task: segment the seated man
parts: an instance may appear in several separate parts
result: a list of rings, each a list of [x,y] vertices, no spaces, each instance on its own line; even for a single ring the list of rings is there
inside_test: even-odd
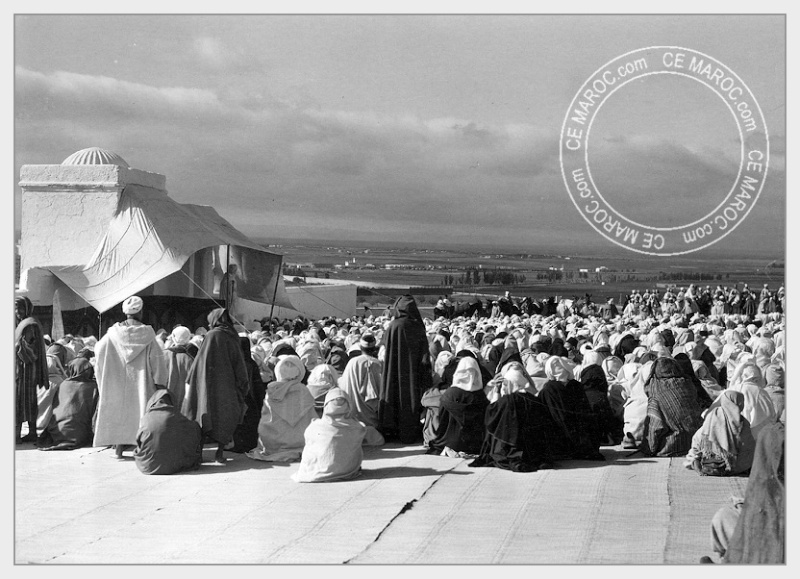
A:
[[[749,423],[742,415],[744,404],[744,396],[739,392],[725,389],[712,405],[705,417],[703,425],[693,436],[692,445],[684,464],[685,468],[692,468],[701,475],[720,476],[738,475],[751,469],[755,448],[755,441],[752,435]]]
[[[155,474],[164,475],[173,474],[181,471],[198,469],[202,460],[202,437],[201,428],[198,423],[183,416],[173,403],[173,395],[168,389],[158,389],[151,397],[147,404],[136,438],[137,445],[134,454],[136,465],[143,474]]]
[[[89,361],[83,358],[76,358],[66,366],[66,378],[57,386],[52,403],[52,413],[40,436],[38,443],[41,450],[68,450],[91,445],[98,398],[98,388],[94,374],[94,369]]]
[[[346,393],[337,387],[328,391],[325,398],[322,418],[313,420],[304,432],[305,445],[303,449],[299,470],[291,477],[295,482],[320,482],[351,479],[360,474],[363,457],[362,443],[366,433],[366,426],[352,417],[352,412],[349,398]]]
[[[733,505],[724,507],[717,512],[712,520],[712,548],[720,556],[723,563],[742,564],[783,564],[785,560],[785,526],[786,520],[784,474],[785,454],[785,425],[783,415],[781,420],[766,426],[758,436],[756,450],[744,500],[736,498]],[[710,557],[703,556],[700,563],[714,563]]]

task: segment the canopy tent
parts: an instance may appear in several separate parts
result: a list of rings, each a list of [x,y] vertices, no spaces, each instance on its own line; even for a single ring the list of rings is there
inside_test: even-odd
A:
[[[177,203],[162,192],[137,185],[128,185],[121,195],[117,210],[104,236],[86,265],[45,267],[101,314],[139,291],[180,270],[195,253],[204,249],[224,247],[229,261],[238,265],[236,276],[236,297],[293,309],[282,278],[282,256],[267,251],[237,230],[211,207]],[[216,269],[227,269],[226,264],[215,263]],[[219,260],[220,251],[208,252]],[[208,294],[213,288],[206,288]]]

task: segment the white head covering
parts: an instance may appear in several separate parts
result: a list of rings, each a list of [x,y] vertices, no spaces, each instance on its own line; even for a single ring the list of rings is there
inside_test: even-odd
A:
[[[441,378],[443,374],[445,368],[449,363],[455,356],[452,352],[446,350],[442,350],[438,355],[435,361],[434,366],[434,374]]]
[[[173,344],[178,345],[184,345],[188,344],[192,336],[190,330],[184,326],[176,326],[170,335],[170,340],[171,338]]]
[[[328,364],[319,364],[310,372],[308,380],[308,386],[324,386],[328,389],[338,386],[338,373],[334,367]]]
[[[604,358],[601,354],[593,350],[589,350],[584,356],[582,366],[584,368],[594,364],[601,365]]]
[[[323,414],[330,417],[348,417],[351,413],[351,404],[350,399],[347,393],[336,386],[327,391],[324,401]]]
[[[275,368],[275,376],[278,381],[287,381],[298,382],[304,377],[306,369],[302,361],[298,356],[291,355],[279,356],[279,361]]]
[[[126,315],[130,315],[138,313],[142,310],[143,306],[143,301],[140,297],[136,296],[131,296],[124,301],[122,307],[123,313]]]
[[[483,388],[482,378],[478,362],[473,358],[467,356],[461,359],[454,373],[452,381],[452,386],[456,387],[469,392],[479,391]]]
[[[550,356],[545,363],[545,370],[547,378],[551,380],[555,380],[564,383],[574,378],[573,370],[571,365],[567,359],[559,356]]]
[[[535,386],[530,379],[522,365],[519,362],[513,361],[506,364],[501,371],[502,377],[502,383],[500,391],[500,396],[510,394],[514,392],[526,390],[530,392],[536,392]]]

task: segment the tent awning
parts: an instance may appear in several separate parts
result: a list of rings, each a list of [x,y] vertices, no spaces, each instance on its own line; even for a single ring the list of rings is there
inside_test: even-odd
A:
[[[242,298],[263,303],[273,303],[278,306],[292,308],[282,277],[282,256],[267,251],[237,230],[211,207],[177,203],[161,192],[135,185],[129,185],[123,191],[116,214],[109,224],[107,231],[88,263],[82,266],[46,267],[99,312],[104,312],[139,291],[180,270],[191,256],[202,249],[218,246],[231,246],[231,262],[239,265],[237,295]]]

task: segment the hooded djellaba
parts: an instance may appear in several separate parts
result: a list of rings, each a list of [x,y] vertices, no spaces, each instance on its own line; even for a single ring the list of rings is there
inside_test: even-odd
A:
[[[448,456],[477,455],[480,451],[485,432],[484,420],[486,408],[489,403],[483,390],[482,374],[478,362],[472,357],[466,356],[461,358],[452,379],[452,385],[443,392],[440,399],[441,411],[435,438],[429,442],[428,454],[439,453]]]
[[[411,295],[406,294],[398,298],[393,306],[395,318],[389,325],[384,336],[386,353],[383,370],[383,387],[379,409],[379,429],[387,441],[396,440],[406,444],[422,442],[422,426],[420,422],[420,416],[423,409],[421,402],[422,394],[432,386],[432,365],[429,358],[429,350],[425,327],[415,300]]]
[[[297,482],[321,482],[352,479],[360,474],[363,457],[362,445],[367,429],[363,423],[353,418],[349,396],[336,386],[326,392],[322,417],[311,422],[305,430],[301,461],[299,469],[291,478]]]
[[[266,386],[262,380],[258,365],[251,355],[251,347],[249,338],[240,336],[240,341],[247,371],[250,386],[245,397],[245,413],[241,423],[237,426],[233,436],[233,445],[230,452],[244,453],[256,447],[258,443],[258,426],[260,422],[262,406],[266,393]]]
[[[187,378],[187,391],[181,410],[184,416],[197,422],[201,427],[205,439],[217,442],[219,446],[216,457],[218,462],[224,462],[222,450],[232,439],[237,426],[242,420],[245,407],[245,397],[250,387],[247,370],[239,337],[233,326],[233,322],[227,310],[222,308],[217,308],[208,314],[209,330],[200,348]]]
[[[594,415],[593,421],[595,430],[595,437],[599,444],[609,444],[616,445],[621,443],[623,438],[623,423],[614,416],[608,397],[609,385],[604,371],[601,365],[592,364],[583,368],[580,381],[582,385],[591,410]]]
[[[275,368],[276,380],[268,385],[258,428],[258,446],[246,454],[249,458],[269,462],[295,462],[301,458],[304,442],[304,432],[308,426],[317,416],[314,406],[314,399],[306,385],[301,382],[306,369],[302,361],[298,356],[287,355],[282,356]]]
[[[16,421],[18,442],[36,441],[36,424],[38,417],[38,401],[37,388],[49,389],[49,376],[45,344],[42,329],[38,321],[32,317],[33,307],[31,300],[25,296],[15,297],[16,326],[15,331],[15,379]],[[29,431],[24,440],[20,438],[22,423],[28,422]]]
[[[92,445],[94,425],[99,394],[93,367],[87,358],[76,358],[66,367],[66,378],[60,383],[54,396],[51,416],[38,441],[39,450],[67,450]]]
[[[49,388],[39,387],[37,391],[38,409],[37,428],[37,432],[40,436],[48,424],[52,415],[52,407],[53,399],[61,383],[66,378],[67,354],[67,350],[63,345],[55,343],[49,346],[46,352],[48,372]]]
[[[755,447],[755,440],[751,432],[749,423],[742,413],[744,406],[744,395],[734,390],[725,390],[713,403],[704,419],[703,425],[693,436],[692,445],[684,463],[684,467],[693,469],[702,475],[713,476],[737,475],[751,469]]]
[[[551,456],[555,460],[564,459],[605,460],[599,449],[600,441],[597,435],[596,417],[591,409],[582,384],[574,379],[571,366],[565,358],[551,356],[544,365],[548,380],[539,393],[538,399],[546,405],[552,419],[550,426],[544,433]]]
[[[662,357],[655,361],[651,373],[644,386],[648,401],[642,442],[640,448],[643,454],[650,456],[683,456],[690,450],[693,436],[703,423],[695,385],[685,376],[679,363],[671,358]]]
[[[498,396],[487,408],[485,414],[485,428],[486,432],[479,457],[468,465],[472,467],[494,467],[515,472],[532,472],[549,465],[550,459],[545,433],[547,429],[552,428],[550,415],[548,409],[532,392],[537,390],[521,364],[512,361],[502,369],[502,381],[497,384]]]
[[[742,509],[722,562],[732,564],[785,564],[786,541],[785,466],[785,424],[781,421],[771,423],[762,430],[757,439],[755,454]]]
[[[180,410],[184,399],[188,374],[194,360],[197,349],[194,345],[190,343],[191,333],[189,329],[183,326],[176,326],[170,335],[171,340],[164,352],[167,368],[167,388],[172,393],[175,406]]]
[[[202,461],[202,433],[198,423],[183,416],[173,402],[174,396],[169,390],[159,389],[150,398],[137,435],[137,446],[134,452],[134,457],[137,467],[143,474],[166,475],[199,468]]]

